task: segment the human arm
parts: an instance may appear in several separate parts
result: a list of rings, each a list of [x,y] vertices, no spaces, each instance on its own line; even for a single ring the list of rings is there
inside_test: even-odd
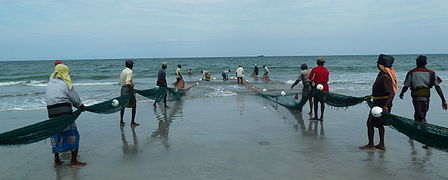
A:
[[[405,91],[406,93],[408,89],[408,87],[407,86],[403,86],[402,90],[399,96],[400,99],[403,99]]]
[[[438,94],[441,99],[442,103],[442,108],[445,110],[447,110],[448,106],[443,93],[440,87],[441,86],[435,86],[435,88]]]
[[[297,79],[293,84],[291,87],[292,90],[293,88],[293,87],[297,85],[301,80],[299,79]]]
[[[78,108],[79,109],[82,107],[80,106],[84,106],[83,103],[80,98],[78,94],[74,89],[74,87],[71,88],[73,89],[69,89],[67,86],[67,90],[66,88],[65,93],[68,98],[74,107]]]
[[[132,72],[128,72],[126,75],[125,81],[125,85],[129,87],[130,88],[134,86],[132,79],[133,75]]]
[[[384,106],[382,107],[383,111],[387,111],[388,113],[389,109],[390,108],[388,108],[392,102],[393,99],[395,95],[395,92],[391,91],[393,92],[389,93],[388,98],[387,97],[386,102]]]

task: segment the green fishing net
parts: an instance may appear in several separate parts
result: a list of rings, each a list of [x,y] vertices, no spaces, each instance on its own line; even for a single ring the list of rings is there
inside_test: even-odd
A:
[[[427,123],[417,122],[411,119],[395,115],[388,113],[384,113],[381,117],[388,126],[404,134],[410,138],[428,146],[440,149],[448,152],[448,128],[443,127]],[[295,99],[293,94],[282,95],[279,93],[257,93],[261,96],[286,107],[292,109],[302,108],[313,92],[315,97],[320,99],[325,98],[327,104],[334,107],[348,107],[356,105],[366,101],[371,108],[375,106],[373,102],[363,97],[356,97],[333,93],[325,93],[314,88],[311,93],[306,96],[302,99]]]
[[[0,145],[13,145],[28,144],[43,140],[51,136],[63,131],[65,129],[76,120],[82,111],[78,110],[72,114],[68,114],[58,117],[54,118],[31,125],[0,134]]]
[[[11,131],[5,132],[0,134],[0,145],[14,145],[29,144],[35,142],[40,141],[61,132],[65,129],[76,120],[82,111],[78,110],[73,113],[54,118],[24,127],[16,129]],[[125,95],[96,104],[90,106],[86,106],[86,111],[95,113],[108,114],[117,112],[123,109],[130,100],[131,95]],[[137,90],[133,93],[137,93],[147,98],[152,99],[157,101],[162,100],[166,95],[168,100],[178,100],[184,96],[185,94],[184,90],[180,90],[172,88],[168,88],[156,87],[156,88],[145,90]]]

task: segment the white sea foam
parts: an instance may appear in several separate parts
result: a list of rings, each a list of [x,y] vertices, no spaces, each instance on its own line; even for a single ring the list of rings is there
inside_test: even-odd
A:
[[[230,96],[234,96],[238,94],[234,92],[227,89],[225,89],[222,87],[212,87],[214,86],[210,87],[214,90],[213,92],[205,94],[206,97],[219,97]]]
[[[284,83],[288,84],[292,84],[296,81],[294,80],[286,80],[288,81],[284,81]]]
[[[22,84],[26,82],[27,81],[13,81],[9,82],[0,82],[0,86],[9,86],[13,85]]]

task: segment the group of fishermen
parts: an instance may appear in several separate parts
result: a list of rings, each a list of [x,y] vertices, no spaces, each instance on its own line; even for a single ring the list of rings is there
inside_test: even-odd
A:
[[[401,93],[399,95],[400,99],[403,99],[406,92],[411,88],[411,95],[414,108],[414,120],[426,123],[426,115],[429,109],[430,95],[430,89],[434,87],[442,102],[442,109],[447,110],[447,103],[443,93],[439,84],[443,81],[431,70],[426,68],[427,60],[426,56],[421,55],[416,58],[416,67],[408,72],[405,79]],[[310,111],[310,116],[314,107],[314,117],[310,120],[323,120],[323,116],[325,107],[326,95],[329,91],[328,80],[329,82],[329,71],[324,66],[325,62],[325,58],[318,58],[316,67],[310,70],[306,64],[301,64],[301,72],[298,78],[291,87],[291,89],[301,81],[303,85],[302,94],[302,98],[309,97]],[[398,89],[398,79],[395,70],[393,66],[394,60],[393,56],[381,54],[378,58],[377,65],[379,72],[372,87],[372,94],[364,98],[371,99],[374,105],[382,108],[383,112],[391,112],[392,106],[392,102]],[[358,148],[365,150],[371,150],[375,149],[384,150],[386,149],[384,141],[385,128],[384,127],[385,123],[382,119],[369,114],[367,122],[367,126],[368,144]],[[323,84],[324,97],[317,97],[313,94],[309,94],[312,88],[316,88],[317,84]],[[374,146],[374,128],[378,128],[380,140],[378,144]],[[317,109],[320,101],[321,107],[321,116],[317,119]],[[301,107],[297,111],[302,111]],[[314,106],[312,105],[314,100]]]
[[[440,87],[441,79],[432,71],[426,68],[427,60],[427,56],[419,56],[416,60],[416,67],[407,73],[403,88],[399,96],[402,100],[407,90],[411,89],[412,100],[415,112],[414,117],[415,121],[426,122],[426,114],[429,110],[430,94],[430,89],[434,86],[442,102],[442,108],[447,111],[447,103]],[[58,60],[54,63],[54,71],[51,75],[46,89],[45,98],[49,118],[53,118],[72,113],[72,106],[84,111],[85,107],[74,88],[69,72],[69,67],[64,65],[62,61]],[[308,96],[317,85],[322,85],[322,91],[327,95],[329,91],[329,70],[324,66],[326,62],[325,58],[319,57],[316,62],[317,66],[311,69],[305,64],[301,64],[301,71],[298,78],[291,87],[292,90],[300,81],[303,85],[302,94],[303,99],[309,97],[310,110],[309,115],[314,114],[311,120],[323,120],[323,116],[325,108],[326,96],[318,97],[312,94]],[[378,59],[377,66],[379,72],[373,85],[371,95],[365,97],[372,99],[374,104],[382,108],[384,112],[391,112],[392,104],[393,99],[398,88],[398,80],[393,66],[394,60],[393,56],[381,54]],[[53,152],[55,157],[54,162],[54,166],[59,166],[63,163],[59,156],[61,152],[71,151],[71,160],[70,167],[78,167],[85,166],[86,163],[78,161],[77,157],[79,146],[79,135],[75,121],[62,132],[58,133],[50,138]],[[385,132],[383,119],[369,115],[367,123],[368,144],[359,148],[366,150],[376,149],[385,150],[384,135]],[[134,64],[133,60],[126,60],[125,66],[120,75],[121,95],[131,95],[131,98],[126,108],[132,108],[132,113],[131,126],[137,126],[140,124],[135,122],[136,108],[136,99],[133,93],[134,86],[132,69]],[[165,61],[158,73],[156,85],[160,87],[167,87],[166,70],[168,65]],[[184,85],[180,64],[176,70],[176,82],[172,84],[177,88],[182,89]],[[243,84],[244,70],[241,65],[236,70],[237,82]],[[379,129],[380,140],[378,145],[374,145],[374,127]],[[265,72],[262,78],[269,79],[269,69],[264,65]],[[120,125],[124,126],[123,116],[125,111],[125,107],[120,113]],[[251,77],[258,77],[258,68],[256,64]],[[318,119],[318,104],[321,104],[321,113]],[[164,107],[169,108],[164,97]],[[224,80],[229,77],[226,73]],[[191,75],[191,68],[187,73]],[[156,106],[157,101],[152,105]],[[301,108],[296,111],[302,111]]]

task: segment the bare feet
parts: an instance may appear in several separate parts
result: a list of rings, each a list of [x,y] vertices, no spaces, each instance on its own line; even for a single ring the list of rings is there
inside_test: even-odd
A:
[[[385,151],[386,149],[384,145],[376,145],[375,148],[381,150]]]
[[[79,161],[75,163],[71,163],[70,166],[72,168],[76,168],[84,166],[88,165],[86,164],[88,163],[80,162]]]
[[[429,149],[429,147],[425,145],[423,146],[422,147],[422,148],[427,149]]]
[[[323,121],[323,117],[321,117],[317,120],[322,121]]]
[[[166,109],[170,108],[171,107],[165,106],[163,107]]]
[[[311,117],[313,113],[312,112],[311,110],[308,114],[309,114]]]
[[[314,117],[310,118],[310,120],[318,120],[318,118],[317,117]]]
[[[131,126],[136,127],[134,126],[139,126],[141,124],[133,122],[132,121]]]
[[[359,147],[359,149],[366,150],[374,150],[375,148],[375,146],[371,145],[368,144],[368,145],[363,146]]]
[[[122,121],[120,121],[120,126],[125,126],[125,123]]]
[[[63,161],[59,160],[55,160],[54,167],[57,167],[62,165],[63,163]]]

